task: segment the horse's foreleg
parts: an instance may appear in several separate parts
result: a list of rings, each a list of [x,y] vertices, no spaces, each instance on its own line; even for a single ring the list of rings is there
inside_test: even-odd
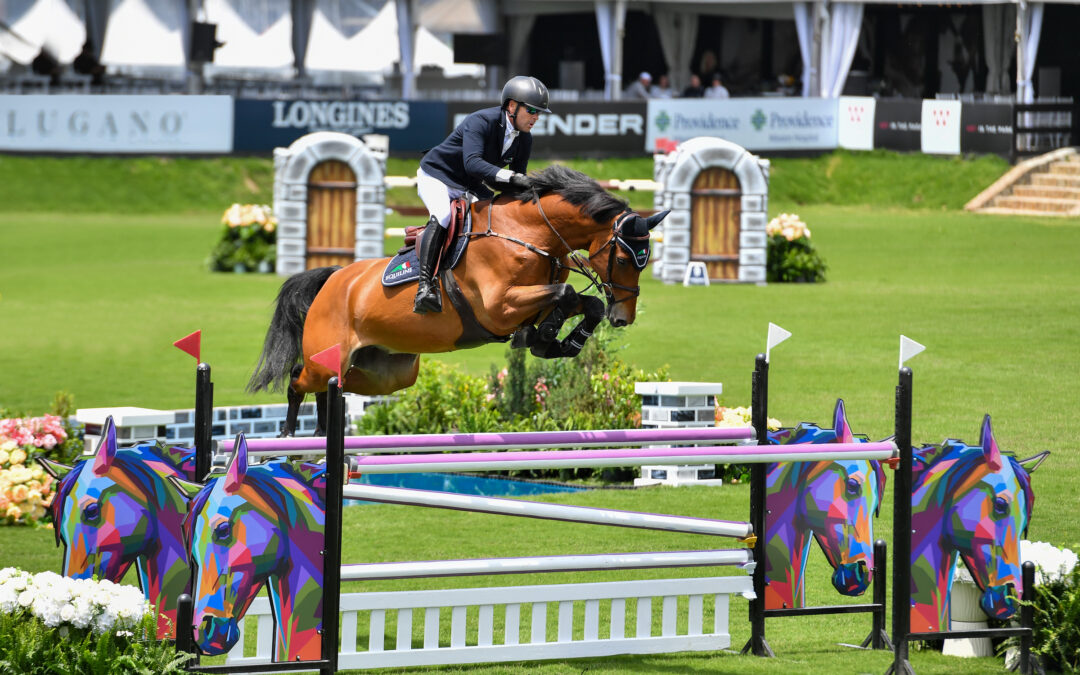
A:
[[[537,325],[538,337],[537,346],[553,342],[557,336],[559,331],[569,317],[573,315],[575,309],[580,305],[580,297],[570,284],[561,284],[553,299],[554,306],[551,312]]]
[[[594,296],[579,296],[580,302],[580,312],[585,316],[563,340],[542,345],[538,344],[532,348],[532,353],[536,356],[543,358],[570,358],[578,355],[583,348],[586,340],[591,336],[592,332],[603,319],[605,310],[603,300]]]

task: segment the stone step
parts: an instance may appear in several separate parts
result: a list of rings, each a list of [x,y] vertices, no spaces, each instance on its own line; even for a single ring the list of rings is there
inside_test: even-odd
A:
[[[1056,174],[1075,175],[1080,175],[1080,161],[1063,161],[1051,164],[1049,168],[1050,173]]]
[[[1038,185],[1018,185],[1013,188],[1013,196],[1064,199],[1076,201],[1080,199],[1080,182],[1074,187]]]
[[[993,206],[1002,208],[1038,212],[1070,212],[1079,205],[1076,200],[1038,197],[1010,196],[1001,196],[993,201]]]
[[[998,207],[985,207],[977,210],[978,213],[986,214],[1049,217],[1060,218],[1075,217],[1072,213],[1066,212],[1054,212],[1034,211],[1023,209],[1014,209]]]
[[[1064,174],[1039,173],[1031,175],[1031,181],[1032,185],[1054,186],[1067,187],[1080,187],[1080,175]]]

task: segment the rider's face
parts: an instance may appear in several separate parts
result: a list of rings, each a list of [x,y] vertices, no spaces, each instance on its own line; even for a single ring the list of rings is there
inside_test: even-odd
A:
[[[537,121],[541,112],[537,109],[529,107],[516,101],[512,101],[508,104],[515,107],[510,111],[514,119],[514,125],[517,130],[523,132],[530,132]],[[530,110],[535,111],[530,114]]]

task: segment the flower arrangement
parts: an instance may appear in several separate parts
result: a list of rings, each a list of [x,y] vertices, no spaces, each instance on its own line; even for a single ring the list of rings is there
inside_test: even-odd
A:
[[[744,428],[752,424],[752,411],[751,407],[727,407],[717,405],[715,413],[715,426],[723,428]],[[767,418],[767,428],[770,430],[777,430],[781,428],[781,423],[777,418]]]
[[[811,243],[811,231],[798,215],[783,213],[770,221],[766,227],[768,254],[767,253],[766,279],[770,282],[816,282],[825,280],[826,265]]]
[[[72,579],[50,572],[34,574],[10,567],[0,570],[0,672],[39,673],[157,673],[163,675],[180,675],[191,655],[178,654],[171,642],[156,640],[156,620],[152,607],[137,587],[119,585],[106,580]]]
[[[243,204],[235,203],[223,212],[221,235],[207,262],[210,271],[229,271],[240,272],[257,271],[267,272],[272,271],[276,258],[276,236],[277,222],[269,205]]]
[[[21,524],[34,525],[46,519],[53,494],[53,478],[32,460],[33,456],[62,445],[67,440],[68,435],[59,416],[47,415],[34,418],[12,418],[0,420],[0,524]]]

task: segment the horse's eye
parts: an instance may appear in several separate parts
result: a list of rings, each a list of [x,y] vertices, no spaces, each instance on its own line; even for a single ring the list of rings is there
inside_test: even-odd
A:
[[[231,524],[227,521],[218,524],[214,529],[214,533],[213,535],[215,540],[220,542],[227,541],[231,535]]]
[[[83,510],[83,517],[86,522],[95,523],[99,521],[101,516],[101,511],[100,506],[97,502],[87,505]]]
[[[846,491],[849,496],[858,496],[861,492],[861,485],[859,481],[855,478],[848,478],[846,482]]]
[[[994,503],[994,510],[997,515],[1003,516],[1009,514],[1009,501],[1005,498],[1000,496],[995,498]]]

